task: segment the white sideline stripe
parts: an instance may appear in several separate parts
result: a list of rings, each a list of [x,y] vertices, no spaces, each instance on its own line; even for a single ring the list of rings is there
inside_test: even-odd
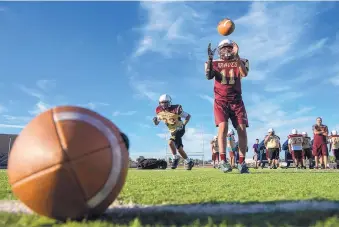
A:
[[[120,175],[121,169],[121,164],[122,160],[121,149],[118,140],[115,135],[110,128],[106,126],[103,122],[89,115],[81,113],[75,112],[62,112],[58,113],[54,113],[53,117],[55,122],[69,120],[73,120],[82,121],[87,123],[98,129],[100,132],[104,134],[109,141],[111,149],[112,155],[112,166],[107,180],[101,190],[95,195],[87,201],[88,208],[93,208],[100,204],[101,202],[105,200],[115,186],[117,182]]]
[[[296,202],[278,202],[274,204],[260,203],[246,204],[208,204],[186,205],[180,205],[176,206],[172,205],[157,205],[153,206],[133,205],[113,205],[104,213],[109,214],[120,215],[124,214],[131,215],[136,215],[140,214],[147,215],[153,215],[156,213],[164,213],[166,212],[190,215],[205,215],[232,214],[251,214],[262,213],[285,212],[308,211],[326,211],[335,210],[339,211],[339,203],[335,202],[321,201],[298,201]],[[23,213],[34,213],[28,209],[28,208],[18,201],[0,201],[0,212]]]

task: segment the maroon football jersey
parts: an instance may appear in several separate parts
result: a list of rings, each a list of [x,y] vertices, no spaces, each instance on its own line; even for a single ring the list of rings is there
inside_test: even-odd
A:
[[[322,144],[327,143],[327,137],[323,135],[318,134],[314,134],[314,144]],[[328,127],[325,125],[317,126],[319,125],[313,125],[312,129],[314,130],[321,131],[319,130],[324,129],[327,133],[328,131]]]
[[[215,98],[218,101],[232,101],[236,99],[240,99],[242,94],[241,85],[241,78],[238,61],[227,61],[219,59],[213,61],[213,70],[217,71],[218,75],[215,78],[214,88]]]

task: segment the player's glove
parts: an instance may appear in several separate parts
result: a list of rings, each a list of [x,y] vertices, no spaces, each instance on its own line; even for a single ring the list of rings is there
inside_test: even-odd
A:
[[[217,48],[214,48],[212,51],[211,47],[211,43],[209,43],[208,48],[208,58],[209,60],[213,60],[214,55]]]
[[[239,48],[237,44],[238,43],[233,42],[233,49],[232,53],[235,58],[238,59],[239,58],[238,51],[239,53]]]
[[[153,123],[156,124],[158,123],[158,118],[156,117],[153,118]]]

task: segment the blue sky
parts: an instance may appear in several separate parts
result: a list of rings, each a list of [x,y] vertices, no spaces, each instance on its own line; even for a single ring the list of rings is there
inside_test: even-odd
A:
[[[257,138],[263,138],[268,128],[273,127],[278,135],[285,139],[292,128],[311,133],[311,127],[317,116],[321,116],[330,129],[339,129],[339,108],[337,100],[339,93],[339,18],[338,14],[339,4],[335,2],[231,2],[194,2],[155,3],[151,2],[54,2],[36,2],[32,3],[0,2],[0,125],[2,133],[19,133],[26,123],[40,112],[57,105],[78,105],[93,109],[110,119],[129,135],[131,142],[131,156],[135,158],[140,155],[158,157],[164,155],[166,145],[165,136],[166,130],[163,124],[156,127],[151,124],[158,97],[163,93],[171,94],[174,103],[181,104],[186,112],[193,116],[183,141],[188,152],[201,152],[204,140],[205,152],[210,157],[209,142],[217,130],[214,126],[213,109],[213,82],[205,80],[204,71],[207,45],[210,41],[214,46],[224,38],[216,33],[217,22],[224,17],[234,19],[236,26],[235,32],[229,37],[238,43],[241,56],[250,60],[249,77],[243,80],[243,95],[249,118],[249,145]],[[252,157],[251,151],[247,158]]]

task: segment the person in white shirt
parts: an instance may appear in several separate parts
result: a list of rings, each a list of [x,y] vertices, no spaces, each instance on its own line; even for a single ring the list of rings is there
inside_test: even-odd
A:
[[[302,159],[303,159],[302,153],[303,149],[303,142],[304,138],[303,135],[299,134],[298,133],[297,129],[292,129],[292,131],[290,135],[288,137],[288,143],[290,151],[293,151],[294,153],[295,162],[296,168],[307,168],[305,167],[304,167]]]

